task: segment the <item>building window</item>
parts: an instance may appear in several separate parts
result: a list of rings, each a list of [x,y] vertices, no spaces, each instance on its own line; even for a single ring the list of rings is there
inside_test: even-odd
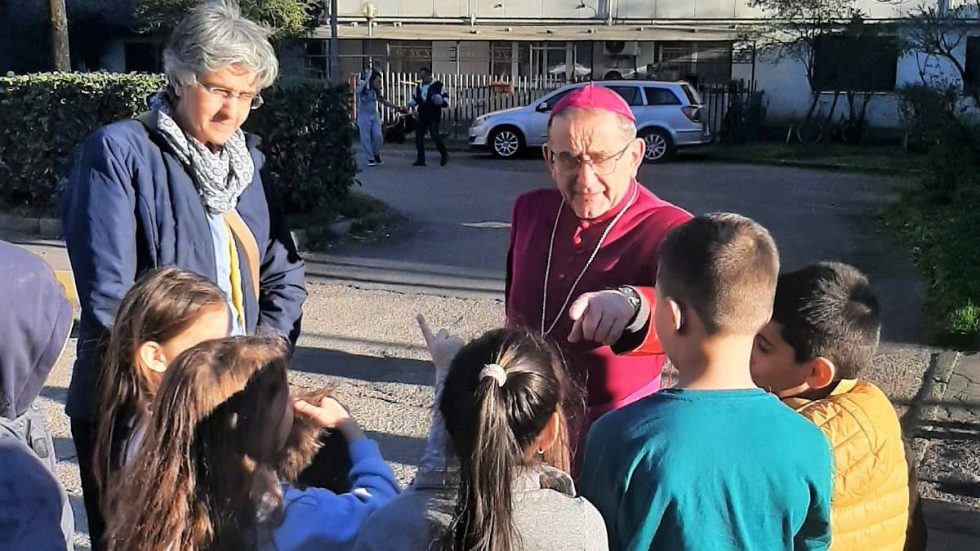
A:
[[[888,92],[895,89],[897,69],[898,50],[892,38],[879,36],[865,37],[838,36],[824,36],[815,43],[812,87],[820,91]]]
[[[510,77],[512,73],[513,51],[513,42],[491,42],[491,60],[490,74],[496,76],[503,76]]]
[[[401,72],[416,73],[423,67],[431,69],[432,63],[432,43],[419,41],[392,41],[389,45],[390,59],[393,70]]]
[[[654,57],[656,62],[647,66],[647,71],[652,79],[671,81],[684,80],[696,86],[703,84],[727,84],[731,79],[732,53],[732,42],[728,41],[706,42],[685,41],[681,42],[662,42],[657,44]]]
[[[309,78],[324,79],[327,77],[329,62],[329,40],[319,39],[306,40],[306,49],[305,76]]]
[[[646,87],[644,88],[648,106],[649,105],[680,105],[681,103],[675,94],[669,89],[654,87]]]
[[[593,73],[593,56],[594,48],[592,42],[576,42],[574,48],[574,57],[573,78],[577,80],[588,79]]]
[[[124,45],[125,51],[125,72],[152,73],[158,73],[162,72],[162,50],[160,46],[156,44],[143,42],[129,42]]]
[[[568,48],[565,42],[538,42],[527,44],[521,44],[521,61],[519,71],[520,76],[557,78],[561,79],[565,78],[567,70],[566,63]]]
[[[980,87],[980,35],[968,37],[966,47],[964,85],[965,89],[970,89],[974,90]]]

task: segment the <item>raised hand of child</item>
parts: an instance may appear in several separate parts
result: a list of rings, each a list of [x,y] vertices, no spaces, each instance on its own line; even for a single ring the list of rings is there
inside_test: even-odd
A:
[[[313,404],[301,399],[295,400],[293,404],[295,411],[309,418],[321,428],[340,431],[349,443],[366,437],[348,411],[335,399],[329,396],[322,398],[318,404]]]
[[[438,373],[448,371],[450,364],[460,349],[464,345],[464,341],[460,338],[450,334],[446,329],[441,329],[435,334],[433,334],[423,315],[419,314],[417,320],[426,344],[427,349],[437,372],[437,380],[438,378]]]

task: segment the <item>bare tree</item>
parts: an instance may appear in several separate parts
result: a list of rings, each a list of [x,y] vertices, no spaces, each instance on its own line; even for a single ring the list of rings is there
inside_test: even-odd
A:
[[[66,9],[64,0],[49,0],[52,54],[52,64],[55,71],[62,71],[66,72],[71,70],[69,47],[68,25]]]
[[[980,108],[980,86],[970,86],[966,84],[970,81],[964,53],[969,31],[980,26],[980,0],[969,0],[950,8],[949,2],[941,1],[935,6],[917,8],[910,14],[907,40],[909,49],[920,54],[919,73],[924,85],[935,84],[930,77],[930,64],[940,60],[946,63],[956,71],[956,76],[964,85],[964,90],[974,103],[975,107]]]
[[[758,37],[762,45],[779,56],[797,60],[803,65],[806,77],[811,89],[811,102],[804,119],[804,125],[811,121],[819,101],[820,92],[826,89],[828,82],[821,82],[816,70],[816,54],[818,45],[822,40],[840,30],[852,18],[856,11],[853,7],[853,0],[749,0],[749,6],[764,10],[770,22]],[[834,102],[834,108],[840,91],[836,92]]]

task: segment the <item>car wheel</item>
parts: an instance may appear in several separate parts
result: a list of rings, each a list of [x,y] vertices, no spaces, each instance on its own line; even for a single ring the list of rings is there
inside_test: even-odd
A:
[[[644,156],[645,160],[652,163],[664,162],[669,160],[675,155],[675,147],[673,141],[670,136],[666,131],[659,129],[652,129],[644,131],[641,135],[646,145]]]
[[[525,146],[524,139],[520,131],[512,127],[503,127],[495,129],[490,133],[488,141],[490,150],[494,157],[508,159],[513,158],[517,156]]]

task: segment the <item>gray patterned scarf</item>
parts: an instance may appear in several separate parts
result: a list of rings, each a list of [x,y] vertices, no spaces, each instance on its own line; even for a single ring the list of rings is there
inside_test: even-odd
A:
[[[254,164],[246,144],[244,132],[238,128],[222,148],[215,152],[211,151],[208,147],[182,130],[173,119],[173,107],[166,92],[150,97],[151,119],[160,133],[172,147],[176,156],[192,174],[202,200],[208,211],[213,214],[222,214],[235,208],[239,196],[252,181],[254,174]]]

